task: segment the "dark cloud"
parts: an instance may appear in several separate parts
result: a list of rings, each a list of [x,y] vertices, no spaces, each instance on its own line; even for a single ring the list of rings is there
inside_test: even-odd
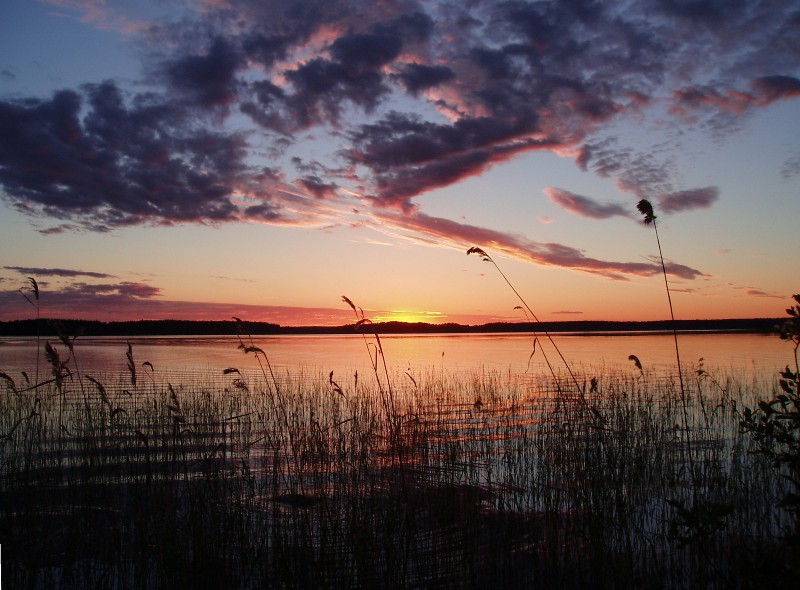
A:
[[[84,277],[104,279],[107,278],[113,278],[113,275],[97,272],[55,268],[30,267],[10,266],[4,266],[3,268],[15,271],[26,276],[41,277],[49,276],[66,277]]]
[[[725,19],[727,15],[740,9],[748,3],[741,0],[657,0],[656,5],[667,14],[681,18],[692,24],[701,23],[710,26],[719,26]]]
[[[631,193],[638,199],[651,199],[657,202],[657,210],[667,214],[710,207],[719,197],[719,189],[715,187],[707,187],[678,191],[672,190],[672,175],[671,162],[660,160],[650,154],[637,154],[627,149],[619,149],[611,138],[594,144],[586,144],[577,151],[576,161],[583,170],[590,169],[601,177],[616,177],[618,188]],[[612,205],[610,210],[585,197],[581,197],[558,189],[546,189],[546,193],[549,198],[568,210],[591,217],[601,218],[612,214],[627,215],[625,207]]]
[[[200,320],[221,321],[230,320],[233,316],[242,318],[246,321],[263,321],[286,325],[323,326],[339,326],[352,324],[352,311],[349,307],[331,308],[233,304],[223,303],[171,300],[137,295],[136,287],[127,287],[123,284],[96,289],[82,284],[77,284],[61,289],[49,290],[45,293],[46,305],[42,311],[48,318],[65,318],[105,321],[171,320]],[[0,291],[0,314],[5,321],[31,318],[31,306],[16,290]],[[462,316],[458,318],[436,316],[436,320],[460,321],[464,323],[483,323],[496,319],[483,316]],[[392,312],[376,310],[365,310],[370,316],[388,315]]]
[[[418,43],[424,41],[430,33],[432,26],[431,18],[421,13],[414,13],[374,24],[369,32],[345,34],[333,40],[327,48],[327,57],[316,57],[286,69],[282,73],[291,88],[281,88],[268,80],[258,80],[251,85],[252,96],[242,102],[241,110],[260,126],[273,131],[288,134],[327,122],[338,123],[346,104],[355,105],[370,114],[391,91],[387,76],[382,70],[399,56],[406,43]],[[264,63],[286,53],[283,38],[267,43],[269,53],[265,61],[263,55],[264,39],[257,43],[251,38],[245,45],[246,50]],[[307,41],[304,37],[296,41],[303,43]]]
[[[315,197],[321,199],[332,196],[335,196],[337,188],[338,188],[336,183],[327,183],[317,176],[306,176],[298,180],[298,184]]]
[[[379,35],[375,34],[353,34],[340,37],[333,42],[330,49],[331,56],[340,63],[348,72],[355,72],[367,70],[375,70],[395,59],[402,49],[402,41],[399,36],[390,34]]]
[[[451,80],[455,77],[454,72],[449,68],[445,66],[431,66],[415,63],[411,63],[402,67],[401,73],[396,75],[408,92],[415,96],[426,90],[433,88]]]
[[[76,282],[57,288],[47,285],[42,297],[43,303],[42,312],[48,317],[54,318],[63,317],[94,319],[118,319],[123,316],[138,319],[149,317],[147,311],[158,305],[157,296],[162,292],[160,288],[141,283],[128,282],[93,284]],[[3,309],[4,319],[22,319],[30,317],[30,307],[17,291],[0,291],[0,305]],[[40,288],[45,287],[44,283],[40,283]]]
[[[94,284],[90,285],[79,283],[72,286],[66,291],[79,296],[84,296],[99,295],[103,297],[112,297],[122,299],[149,299],[157,296],[162,292],[160,288],[141,283],[122,282],[115,284]]]
[[[548,187],[543,190],[549,199],[566,210],[576,214],[594,219],[605,219],[616,216],[630,217],[631,213],[627,208],[619,204],[605,204],[599,203],[587,197],[575,194],[558,188]]]
[[[292,40],[288,37],[282,35],[268,36],[257,32],[243,39],[242,48],[246,57],[261,66],[269,70],[276,61],[283,59],[287,56],[287,52],[292,44]]]
[[[374,25],[374,30],[378,33],[399,36],[405,43],[413,45],[427,41],[431,37],[435,25],[433,19],[426,13],[418,10],[413,12],[400,14],[385,22]]]
[[[536,128],[535,120],[502,122],[489,118],[464,118],[452,124],[438,124],[423,120],[419,116],[391,113],[378,123],[364,125],[352,135],[353,148],[347,153],[352,163],[366,166],[373,171],[378,194],[377,201],[387,205],[407,204],[410,198],[434,188],[450,185],[459,180],[479,173],[495,162],[506,160],[523,151],[545,147],[546,143],[528,136]]]
[[[782,75],[773,75],[759,78],[754,81],[753,85],[764,102],[773,102],[780,99],[794,98],[800,96],[800,79],[793,77]]]
[[[262,204],[249,206],[244,209],[244,216],[246,219],[270,222],[274,222],[283,219],[278,209],[263,203]]]
[[[345,179],[374,206],[419,213],[416,198],[437,188],[449,186],[529,150],[574,150],[578,167],[610,179],[637,198],[656,199],[664,213],[709,205],[717,198],[714,188],[675,191],[673,162],[658,153],[644,153],[597,137],[604,125],[623,116],[638,115],[647,104],[662,104],[681,123],[688,120],[711,131],[731,128],[731,121],[776,101],[800,97],[800,14],[794,2],[750,0],[636,0],[614,5],[597,0],[428,2],[392,0],[356,4],[345,0],[230,0],[210,3],[174,22],[155,23],[142,34],[148,77],[126,94],[116,80],[60,91],[47,98],[0,99],[0,186],[6,199],[21,212],[54,220],[51,233],[79,228],[97,232],[134,224],[218,223],[245,219],[287,224],[316,215],[317,199],[305,199],[306,212],[283,204],[292,190],[332,200]],[[618,205],[603,205],[562,190],[559,203],[580,214],[598,217],[623,214]],[[308,170],[283,164],[303,152],[305,139],[325,135],[327,153],[313,156],[325,165]],[[273,159],[269,175],[252,164],[265,155]],[[558,260],[555,250],[540,259]],[[578,258],[567,253],[568,266]]]
[[[171,88],[190,96],[197,105],[207,108],[228,105],[236,99],[235,82],[235,74],[243,64],[243,56],[233,44],[221,37],[216,37],[204,54],[185,56],[165,64],[165,75]]]
[[[680,89],[675,92],[672,112],[681,115],[691,115],[702,110],[714,112],[719,111],[740,114],[758,106],[763,106],[779,100],[790,99],[800,96],[800,78],[782,75],[771,75],[757,78],[750,83],[750,88],[746,90],[732,89],[720,89],[708,86],[693,86]]]
[[[718,199],[718,190],[715,186],[683,191],[663,195],[658,198],[658,205],[660,210],[666,213],[671,213],[709,207]]]
[[[291,91],[280,88],[268,81],[260,81],[252,85],[254,92],[251,98],[243,102],[241,110],[256,123],[269,130],[289,134],[323,123],[338,123],[344,108],[348,103],[362,108],[367,112],[373,111],[390,90],[386,84],[384,75],[375,68],[363,68],[363,62],[346,63],[322,58],[314,58],[282,73],[291,86]]]
[[[620,189],[631,193],[639,199],[643,198],[654,199],[656,196],[672,192],[672,163],[668,160],[662,160],[652,153],[638,153],[631,149],[618,146],[616,138],[605,138],[605,139],[585,144],[576,151],[576,163],[584,170],[590,170],[599,176],[605,178],[615,178]]]
[[[40,212],[55,218],[72,220],[89,229],[143,223],[226,221],[237,218],[237,209],[231,199],[245,172],[246,142],[241,134],[222,133],[194,126],[185,109],[151,95],[138,95],[127,105],[115,83],[86,86],[83,95],[73,91],[59,91],[51,99],[0,102],[0,183],[13,202],[25,205],[29,212]]]

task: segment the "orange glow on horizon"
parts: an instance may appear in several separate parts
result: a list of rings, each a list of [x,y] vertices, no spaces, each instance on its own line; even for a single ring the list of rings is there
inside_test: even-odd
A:
[[[377,313],[374,317],[371,318],[373,322],[395,322],[440,324],[452,321],[447,315],[437,311],[422,311],[400,310],[392,310]]]

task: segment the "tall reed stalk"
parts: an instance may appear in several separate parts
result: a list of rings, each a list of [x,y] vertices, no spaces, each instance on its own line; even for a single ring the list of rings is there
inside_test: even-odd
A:
[[[37,281],[32,277],[28,277],[29,282],[33,299],[26,294],[21,287],[20,292],[23,296],[36,310],[37,345],[36,366],[36,370],[34,383],[39,383],[39,359],[40,335],[41,331],[40,322],[40,293]]]
[[[370,326],[375,342],[375,353],[373,357],[367,337],[362,330],[362,335],[371,363],[371,367],[375,376],[385,414],[391,429],[390,436],[394,447],[399,441],[401,423],[396,406],[394,393],[381,340],[370,319],[365,316],[363,309],[359,308],[346,296],[342,296],[342,301],[352,309],[357,319],[355,326],[357,329],[363,326]],[[379,359],[381,363],[386,384],[385,389],[381,380],[379,366]]]
[[[684,446],[686,450],[690,475],[692,483],[692,490],[693,508],[686,508],[684,504],[677,500],[669,502],[677,509],[679,516],[684,512],[688,519],[694,516],[694,513],[702,508],[699,497],[699,483],[697,473],[697,467],[694,456],[694,447],[691,443],[687,393],[684,383],[680,355],[677,330],[666,268],[657,228],[656,217],[651,203],[645,199],[641,199],[637,205],[637,209],[643,216],[644,225],[652,224],[656,238],[671,320],[679,382],[681,403],[684,425]],[[726,515],[720,514],[720,519]]]
[[[575,374],[567,360],[548,331],[542,330],[546,337],[553,347],[568,373],[576,389],[582,406],[586,411],[593,425],[600,427],[605,420],[595,406],[590,406],[585,395],[585,386],[581,386]],[[539,319],[533,310],[490,255],[481,248],[472,246],[467,251],[467,255],[476,254],[485,262],[492,264],[521,303],[525,312],[537,323],[541,323]],[[546,364],[559,392],[561,388],[560,380],[543,347],[540,347]],[[534,329],[534,346],[538,339],[538,332]]]
[[[673,334],[680,388],[682,395],[685,396],[685,390],[680,357],[677,331],[668,278],[656,222],[656,217],[652,205],[649,201],[643,199],[637,204],[637,208],[644,218],[645,225],[652,224],[656,238],[663,275],[672,325]]]
[[[254,354],[265,382],[274,414],[281,422],[289,441],[288,448],[286,444],[281,445],[287,465],[287,469],[291,469],[294,474],[299,474],[298,444],[296,446],[294,433],[290,425],[286,402],[268,356],[263,349],[255,345],[252,336],[245,330],[244,323],[240,318],[233,316],[236,323],[236,331],[239,342],[238,348],[246,354]],[[293,494],[296,490],[297,479],[290,477],[283,473],[284,482]],[[275,446],[276,442],[269,437],[277,456],[278,450]],[[293,454],[290,459],[289,448]]]

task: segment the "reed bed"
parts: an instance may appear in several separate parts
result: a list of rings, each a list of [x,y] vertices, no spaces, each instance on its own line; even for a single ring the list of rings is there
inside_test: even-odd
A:
[[[0,396],[2,583],[9,588],[162,588],[166,587],[289,588],[534,588],[715,588],[794,587],[798,551],[781,540],[794,521],[778,504],[784,483],[740,429],[740,408],[777,393],[775,383],[698,372],[695,381],[677,385],[675,376],[637,372],[569,375],[584,384],[582,394],[559,389],[566,376],[486,372],[449,374],[435,368],[412,375],[386,368],[367,378],[312,371],[276,372],[264,365],[203,375],[158,375],[148,363],[131,365],[126,375],[80,375],[71,349],[70,370],[38,387],[7,373]]]

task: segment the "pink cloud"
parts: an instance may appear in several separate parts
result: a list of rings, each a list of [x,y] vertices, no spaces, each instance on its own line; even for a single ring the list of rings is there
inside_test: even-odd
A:
[[[584,252],[562,244],[547,242],[538,242],[492,230],[420,213],[406,215],[381,212],[374,215],[377,220],[396,228],[412,232],[423,237],[428,243],[432,240],[443,241],[452,246],[465,249],[475,245],[536,264],[565,268],[597,275],[616,280],[627,280],[632,276],[653,276],[662,272],[660,264],[655,262],[650,263],[605,261],[586,256]],[[668,263],[666,267],[669,274],[689,280],[705,276],[701,271],[675,263]]]

